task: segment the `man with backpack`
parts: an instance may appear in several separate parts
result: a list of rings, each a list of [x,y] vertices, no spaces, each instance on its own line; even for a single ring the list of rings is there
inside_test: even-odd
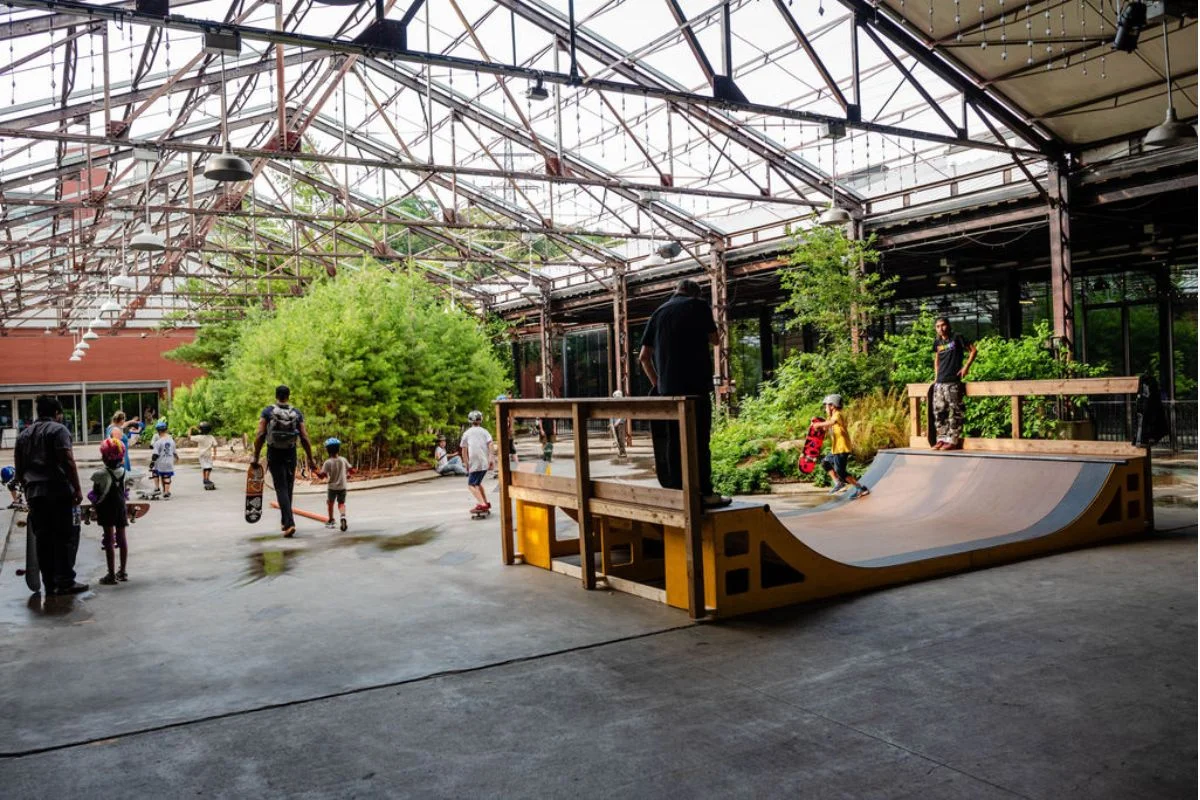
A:
[[[276,403],[263,409],[260,416],[255,439],[252,463],[258,464],[263,444],[267,445],[267,468],[271,475],[281,515],[281,524],[284,537],[291,537],[295,532],[295,522],[292,510],[292,498],[297,461],[296,444],[298,439],[306,454],[308,469],[315,472],[317,468],[313,455],[303,413],[289,404],[290,388],[282,384],[276,388]]]

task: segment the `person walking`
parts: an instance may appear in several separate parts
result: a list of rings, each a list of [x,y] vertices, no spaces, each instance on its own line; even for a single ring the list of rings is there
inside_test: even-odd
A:
[[[460,442],[460,452],[467,465],[468,475],[468,489],[477,503],[471,510],[472,514],[490,511],[491,505],[487,499],[485,490],[482,485],[482,481],[493,464],[491,449],[493,440],[489,431],[482,426],[483,416],[481,411],[473,410],[468,415],[469,426],[462,435]]]
[[[35,400],[37,420],[21,432],[16,441],[14,456],[16,480],[23,484],[30,511],[28,521],[37,541],[37,555],[44,589],[47,596],[77,594],[88,590],[88,585],[76,582],[74,568],[79,542],[79,530],[74,521],[74,509],[82,503],[83,495],[72,448],[73,444],[70,432],[62,423],[63,413],[61,404],[54,396],[42,395]]]
[[[344,532],[348,529],[346,506],[346,498],[348,486],[348,477],[353,471],[347,459],[340,455],[341,441],[335,437],[330,437],[324,443],[328,457],[321,467],[318,476],[327,479],[327,517],[326,528],[333,529],[335,525],[334,518],[334,506],[336,502],[340,516],[340,530]]]
[[[942,317],[936,320],[936,337],[933,346],[933,364],[935,375],[933,390],[933,408],[937,434],[937,440],[932,449],[940,450],[961,450],[965,400],[965,386],[963,382],[977,354],[977,348],[960,334],[953,333],[948,318]]]
[[[267,468],[271,475],[281,515],[281,529],[285,538],[293,536],[296,530],[292,506],[293,491],[297,464],[296,443],[300,443],[306,454],[308,467],[313,473],[317,470],[303,413],[290,404],[290,388],[281,384],[275,389],[276,402],[264,408],[260,415],[254,445],[252,462],[255,466],[260,463],[260,454],[265,443],[267,450]]]
[[[711,308],[701,297],[701,287],[694,279],[681,279],[672,296],[653,313],[645,328],[639,353],[639,364],[652,385],[652,392],[660,396],[685,395],[694,398],[700,489],[705,507],[714,508],[730,504],[732,499],[715,494],[712,487],[710,442],[712,422],[712,380],[713,370],[712,347],[718,343],[718,335]],[[682,489],[683,465],[680,460],[680,432],[678,423],[665,423],[654,427],[656,469],[660,484],[665,488]]]

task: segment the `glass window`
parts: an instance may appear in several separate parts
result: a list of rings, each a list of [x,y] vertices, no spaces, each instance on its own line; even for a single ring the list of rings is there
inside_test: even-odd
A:
[[[563,341],[565,369],[563,388],[563,396],[580,397],[604,397],[609,395],[608,333],[606,329],[595,329],[590,331],[574,332],[566,335]]]
[[[102,406],[102,395],[96,394],[88,395],[87,402],[87,421],[90,439],[97,439],[102,438],[108,426],[108,419],[103,415]]]
[[[80,396],[75,394],[68,394],[64,395],[56,395],[63,408],[63,423],[68,429],[76,442],[82,442],[80,426],[81,421],[79,417],[78,408]]]

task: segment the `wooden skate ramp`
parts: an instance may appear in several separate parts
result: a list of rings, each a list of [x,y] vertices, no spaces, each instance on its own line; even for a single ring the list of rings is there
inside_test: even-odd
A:
[[[766,506],[744,505],[710,516],[705,532],[713,558],[706,560],[707,605],[721,617],[995,564],[1148,530],[1143,458],[1054,455],[1026,455],[898,450],[882,452],[862,480],[871,488],[871,495],[855,500],[845,497],[810,511],[774,513]],[[668,588],[668,602],[679,600]]]

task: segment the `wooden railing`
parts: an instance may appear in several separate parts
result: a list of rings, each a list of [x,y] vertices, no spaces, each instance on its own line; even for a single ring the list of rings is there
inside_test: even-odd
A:
[[[1076,454],[1141,456],[1146,454],[1146,450],[1126,443],[1057,439],[1023,439],[1023,400],[1027,397],[1062,397],[1127,394],[1137,393],[1138,377],[1095,378],[969,382],[965,383],[967,397],[1010,397],[1011,406],[1012,436],[1007,439],[963,439],[964,449],[1018,452],[1063,452]],[[928,395],[930,383],[914,383],[907,386],[910,415],[910,447],[927,446],[927,430],[923,424],[926,418],[921,405]]]
[[[503,562],[512,565],[516,559],[512,500],[521,500],[574,511],[578,523],[581,576],[584,589],[596,588],[594,514],[600,514],[667,525],[683,529],[687,559],[689,612],[694,619],[705,614],[701,526],[702,516],[694,400],[685,397],[609,398],[504,400],[496,402],[500,518]],[[681,424],[682,490],[665,489],[591,478],[586,423],[589,419],[669,420]],[[552,476],[511,470],[509,460],[511,422],[514,418],[571,419],[574,433],[574,477]]]

